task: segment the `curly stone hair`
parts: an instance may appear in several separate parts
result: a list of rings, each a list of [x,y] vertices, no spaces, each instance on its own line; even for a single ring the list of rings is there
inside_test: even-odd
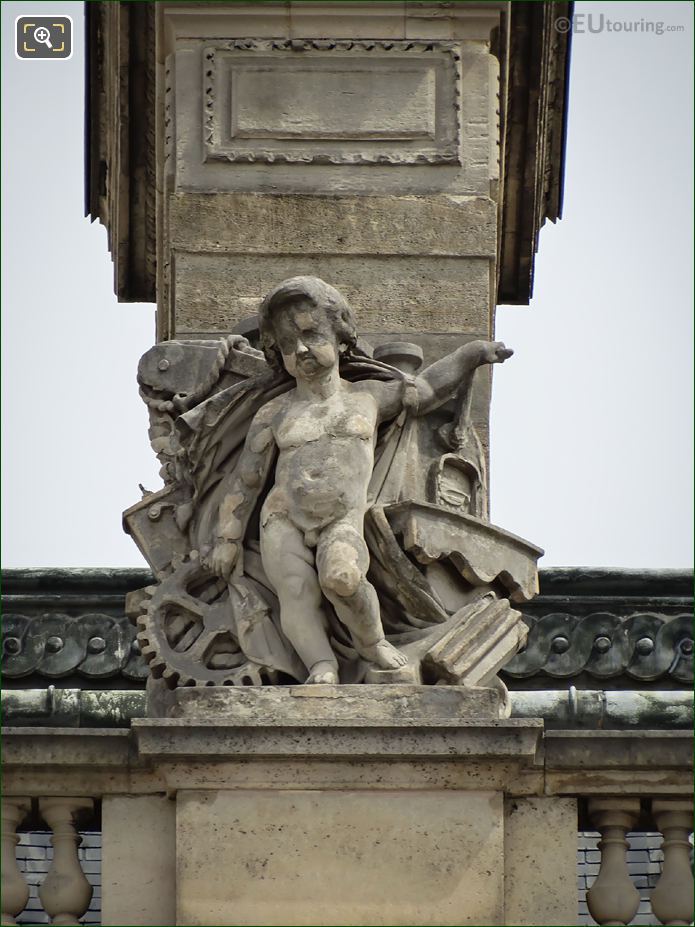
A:
[[[356,347],[357,335],[355,318],[349,305],[343,296],[333,287],[316,277],[310,276],[295,276],[284,281],[270,291],[263,300],[258,310],[260,339],[261,347],[268,363],[274,370],[283,370],[282,356],[277,343],[273,321],[276,314],[294,303],[301,301],[309,301],[314,307],[324,311],[334,330],[338,344],[347,355]]]

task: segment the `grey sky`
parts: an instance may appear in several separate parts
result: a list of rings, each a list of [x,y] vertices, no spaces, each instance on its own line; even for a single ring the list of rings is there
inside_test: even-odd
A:
[[[596,3],[577,3],[586,31],[574,36],[564,220],[542,230],[532,306],[499,308],[496,335],[515,348],[515,358],[495,372],[492,421],[492,521],[546,548],[542,565],[687,566],[692,562],[692,66],[693,10],[691,3]],[[136,363],[155,337],[152,305],[116,303],[104,229],[83,218],[83,48],[81,3],[2,3],[3,113],[3,446],[3,567],[144,565],[134,545],[121,532],[120,513],[139,498],[138,484],[158,488],[157,466],[146,439],[147,417],[135,383]],[[12,47],[14,17],[25,14],[72,14],[76,28],[74,57],[66,62],[19,62]],[[637,22],[637,32],[609,31],[606,20]],[[664,23],[664,34],[643,31],[640,20]]]

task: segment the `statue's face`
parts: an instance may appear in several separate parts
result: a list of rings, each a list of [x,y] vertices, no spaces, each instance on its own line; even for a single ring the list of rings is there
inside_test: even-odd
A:
[[[335,367],[338,361],[339,351],[335,331],[325,312],[308,301],[295,303],[285,311],[277,314],[274,324],[275,336],[282,355],[284,365],[289,374],[297,378],[310,379],[322,376]]]

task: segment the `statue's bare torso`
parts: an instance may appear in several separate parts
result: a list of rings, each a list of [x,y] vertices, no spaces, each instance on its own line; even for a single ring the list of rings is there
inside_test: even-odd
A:
[[[378,413],[377,404],[366,382],[355,384],[341,380],[340,389],[326,399],[301,400],[294,390],[275,401],[277,407],[272,417],[271,426],[279,454],[276,466],[274,485],[265,502],[262,519],[265,523],[273,513],[283,514],[300,530],[309,534],[314,545],[321,529],[337,521],[348,519],[360,527],[367,507],[367,490],[374,463],[374,447]]]

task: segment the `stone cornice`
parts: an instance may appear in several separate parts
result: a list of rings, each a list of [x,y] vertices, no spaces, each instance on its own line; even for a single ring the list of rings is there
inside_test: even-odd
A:
[[[274,728],[267,725],[241,727],[228,721],[204,722],[194,719],[139,720],[128,730],[18,727],[4,729],[4,795],[117,794],[173,793],[179,788],[216,789],[223,783],[225,788],[406,788],[503,789],[508,795],[691,795],[692,761],[692,733],[687,731],[543,731],[542,721],[467,722],[383,727],[376,723],[349,727]]]

